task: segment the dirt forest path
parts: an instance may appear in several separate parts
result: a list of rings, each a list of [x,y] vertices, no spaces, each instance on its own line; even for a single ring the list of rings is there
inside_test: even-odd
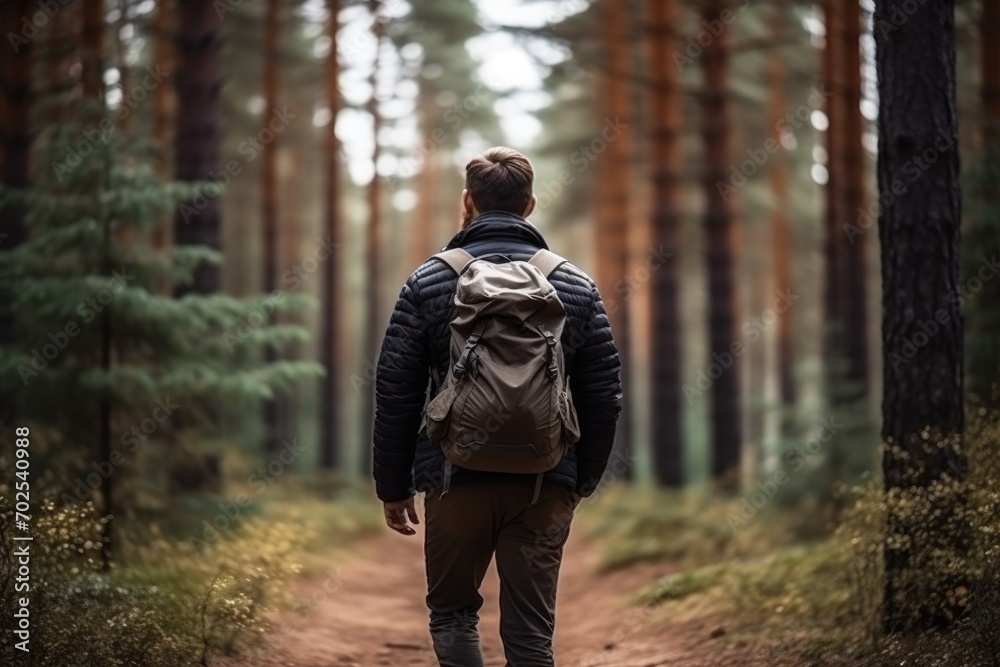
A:
[[[328,576],[297,581],[295,595],[315,602],[306,613],[284,612],[271,618],[274,628],[269,649],[262,654],[224,663],[226,667],[369,667],[385,666],[436,667],[427,627],[421,531],[411,538],[388,533],[361,543],[349,561],[333,567]],[[752,648],[714,639],[719,622],[650,622],[650,613],[624,605],[625,597],[668,571],[667,566],[645,566],[605,575],[593,572],[601,548],[581,537],[578,527],[571,535],[560,577],[556,638],[556,662],[559,667],[697,667],[773,665],[766,654],[752,657]],[[487,667],[505,666],[498,630],[499,612],[497,597],[499,588],[495,566],[491,566],[481,593],[486,601],[480,615],[480,631]]]

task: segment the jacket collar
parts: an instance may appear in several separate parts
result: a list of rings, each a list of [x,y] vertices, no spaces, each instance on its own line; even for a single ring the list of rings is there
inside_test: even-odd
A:
[[[539,231],[533,224],[521,217],[512,213],[494,210],[482,213],[453,237],[446,247],[448,249],[465,246],[481,240],[496,240],[525,243],[540,248],[548,249],[547,244]]]

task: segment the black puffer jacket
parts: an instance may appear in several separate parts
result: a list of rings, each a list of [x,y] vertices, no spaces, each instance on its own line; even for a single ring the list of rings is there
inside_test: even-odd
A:
[[[443,379],[449,363],[450,323],[454,316],[453,302],[458,278],[445,263],[430,259],[417,268],[403,286],[384,337],[376,371],[376,409],[374,431],[374,475],[378,497],[384,501],[397,501],[442,486],[445,459],[440,446],[429,441],[421,424],[432,366]],[[582,436],[556,468],[545,477],[568,485],[585,497],[593,493],[608,463],[622,400],[619,357],[604,306],[595,284],[585,273],[567,261],[549,277],[566,309],[567,321],[561,341]],[[497,210],[483,213],[450,241],[447,248],[461,247],[474,256],[500,252],[514,260],[527,260],[540,248],[548,248],[537,228],[518,216]],[[518,475],[455,469],[451,484]]]

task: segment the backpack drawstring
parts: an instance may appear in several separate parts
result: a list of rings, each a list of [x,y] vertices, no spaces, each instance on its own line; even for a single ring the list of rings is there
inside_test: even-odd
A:
[[[442,489],[439,499],[444,499],[449,492],[452,474],[453,466],[452,462],[446,458],[444,468],[444,475]]]
[[[545,473],[537,473],[534,489],[534,491],[530,505],[534,505],[538,501]]]

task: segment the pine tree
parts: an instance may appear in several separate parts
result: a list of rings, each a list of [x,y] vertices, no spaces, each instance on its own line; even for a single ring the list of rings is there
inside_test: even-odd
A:
[[[268,293],[278,290],[279,260],[278,202],[276,167],[277,163],[278,137],[276,133],[263,147],[261,154],[261,209],[263,233],[262,245],[263,263],[263,290]],[[265,37],[263,90],[264,104],[261,123],[263,128],[278,105],[279,86],[278,81],[281,38],[282,13],[280,0],[268,0],[264,20]],[[287,430],[287,406],[282,395],[264,405],[265,450],[272,453],[280,450],[283,431]],[[269,347],[266,351],[267,361],[272,362],[278,358],[278,351]]]
[[[859,225],[860,216],[865,207],[865,185],[866,161],[862,146],[863,120],[860,109],[861,82],[860,59],[860,11],[857,3],[828,1],[825,5],[826,34],[824,56],[824,76],[830,96],[826,111],[829,124],[826,144],[829,180],[826,186],[824,321],[826,328],[824,359],[827,399],[834,414],[845,421],[846,432],[827,448],[829,495],[833,495],[833,487],[843,481],[855,482],[870,468],[872,452],[866,445],[873,437],[873,427],[868,418],[870,378],[868,344],[866,235]]]
[[[679,26],[680,14],[675,0],[654,0],[649,7],[652,70],[649,91],[652,119],[650,135],[653,195],[652,233],[654,245],[659,244],[672,256],[653,274],[651,303],[653,309],[651,338],[653,342],[651,390],[652,446],[656,478],[661,485],[680,488],[684,482],[684,468],[681,390],[681,345],[679,248],[681,233],[680,199],[683,162],[681,138],[682,124],[682,93],[677,69],[672,59],[678,45],[674,36]]]
[[[968,534],[962,498],[955,485],[963,480],[967,466],[963,450],[963,318],[958,299],[953,298],[960,288],[960,225],[961,193],[959,185],[958,124],[955,100],[954,0],[921,5],[916,12],[906,16],[903,0],[878,0],[874,19],[880,104],[878,168],[880,196],[889,196],[898,183],[912,183],[905,193],[895,196],[893,205],[883,207],[879,218],[883,287],[883,469],[889,509],[885,554],[884,629],[888,632],[919,632],[953,623],[967,602],[962,593],[968,586],[954,571],[954,563],[968,552]],[[915,184],[904,173],[913,156],[934,153],[937,157]],[[933,336],[927,332],[928,322],[937,325]],[[900,14],[908,17],[904,23],[893,23]]]
[[[721,32],[705,49],[702,58],[705,74],[705,89],[702,93],[702,136],[704,144],[705,166],[703,183],[707,200],[705,222],[709,292],[709,363],[721,370],[711,386],[712,476],[723,489],[732,489],[738,485],[742,451],[742,411],[740,401],[741,389],[739,359],[734,358],[731,347],[736,339],[736,278],[733,248],[733,215],[727,198],[717,184],[728,182],[730,158],[729,150],[730,126],[728,115],[728,71],[730,50],[728,28],[719,18],[726,5],[720,0],[706,0],[701,7],[703,20],[723,25]]]
[[[1000,308],[1000,287],[996,278],[997,262],[1000,257],[1000,139],[1000,28],[1000,7],[997,3],[983,2],[980,24],[983,32],[980,43],[981,83],[980,93],[983,121],[983,151],[975,162],[970,175],[970,208],[969,225],[964,234],[965,285],[978,288],[967,304],[967,372],[969,392],[975,402],[993,412],[1000,412]]]
[[[173,449],[184,439],[208,440],[217,411],[225,409],[238,414],[302,376],[319,374],[318,365],[304,362],[259,365],[243,350],[305,338],[301,328],[254,326],[261,311],[302,307],[302,299],[268,297],[240,300],[226,296],[190,294],[180,297],[163,294],[158,285],[191,286],[197,266],[221,261],[218,251],[188,244],[167,253],[140,242],[161,215],[181,203],[204,196],[205,185],[162,183],[151,165],[151,155],[126,153],[119,138],[94,143],[90,155],[54,170],[44,170],[32,189],[3,189],[2,202],[24,206],[30,238],[7,254],[0,268],[0,281],[19,285],[11,304],[19,316],[12,340],[0,347],[0,393],[11,398],[18,417],[44,435],[51,452],[65,462],[60,475],[67,479],[93,471],[78,462],[93,461],[113,472],[101,475],[101,509],[106,516],[103,553],[106,564],[113,556],[118,469],[142,444],[128,429],[166,405],[167,415],[150,439]],[[51,131],[38,153],[43,164],[60,164],[88,129],[114,121],[100,101],[85,98],[62,112],[68,121]],[[129,229],[139,242],[123,244],[121,231]],[[68,503],[86,500],[72,492],[63,496]]]
[[[629,213],[632,147],[629,132],[625,131],[606,143],[598,186],[597,223],[598,283],[606,302],[613,332],[622,362],[622,381],[627,395],[631,372],[629,302],[624,296],[618,299],[615,287],[629,274]],[[611,122],[620,121],[628,122],[631,116],[630,81],[630,46],[628,21],[631,5],[609,0],[597,4],[604,22],[602,30],[606,58],[603,71],[604,105],[601,116]],[[631,410],[627,401],[619,419],[615,442],[615,456],[631,463]],[[625,468],[624,478],[632,478],[632,464]]]
[[[420,142],[417,150],[402,155],[400,174],[403,178],[414,177],[418,202],[409,224],[412,232],[406,267],[412,270],[440,248],[450,232],[456,231],[458,192],[446,189],[455,183],[450,166],[454,153],[459,148],[462,130],[475,130],[490,142],[495,138],[497,144],[501,134],[487,89],[483,87],[476,71],[478,66],[465,47],[465,42],[484,31],[478,20],[478,9],[472,0],[449,0],[441,2],[412,3],[410,13],[393,21],[393,30],[388,34],[397,49],[416,42],[423,48],[413,76],[419,87],[417,113]],[[451,222],[446,231],[441,222]]]
[[[105,19],[104,0],[83,0],[82,11],[82,44],[83,76],[83,94],[87,97],[96,99],[103,98],[103,85],[105,46]]]
[[[342,284],[340,260],[331,258],[324,264],[322,295],[321,358],[326,371],[323,381],[321,414],[322,424],[322,447],[319,461],[324,469],[330,470],[339,466],[342,453],[339,439],[341,407],[339,381],[341,364],[340,343]],[[340,104],[338,43],[340,0],[328,0],[327,4],[330,50],[327,56],[324,75],[326,103],[330,115],[324,134],[325,189],[324,197],[325,229],[331,243],[340,245],[342,234],[340,199],[340,147],[335,131]]]
[[[31,75],[34,57],[32,40],[13,39],[0,50],[0,185],[9,188],[23,188],[29,185],[29,171],[32,140],[31,118],[35,103],[31,82]],[[10,251],[20,246],[27,238],[23,210],[13,201],[0,199],[0,265],[7,263]],[[17,290],[14,282],[0,281],[0,345],[10,342],[15,334],[16,312],[12,305]],[[0,29],[5,36],[20,36],[22,28],[21,18],[30,14],[30,0],[0,4]],[[0,423],[8,424],[19,415],[9,401],[0,401]]]
[[[165,178],[170,171],[168,159],[169,151],[168,135],[170,124],[170,99],[171,85],[158,85],[153,93],[153,114],[152,137],[159,173]],[[156,0],[153,34],[154,45],[153,66],[161,71],[172,71],[172,13],[171,0]],[[170,241],[171,230],[166,218],[160,224],[155,225],[152,233],[154,246],[161,249],[167,247]]]
[[[383,125],[378,95],[380,59],[379,55],[382,47],[385,18],[382,13],[382,0],[369,0],[368,7],[373,20],[372,28],[376,51],[370,78],[371,96],[366,107],[373,124],[372,180],[367,187],[368,221],[366,227],[366,268],[365,317],[363,358],[370,363],[375,363],[380,342],[380,323],[383,317],[381,292],[383,264],[382,260],[383,224],[384,226],[381,186],[381,180],[377,170],[380,153],[379,131]],[[362,432],[365,443],[371,442],[374,419],[374,387],[368,387],[363,393],[363,406],[360,412]],[[367,477],[371,466],[369,449],[364,447],[360,472]]]
[[[789,217],[789,178],[787,161],[780,131],[782,117],[787,113],[787,68],[784,54],[776,50],[768,59],[769,89],[769,127],[771,131],[769,137],[779,148],[770,161],[770,181],[772,197],[771,233],[772,237],[773,289],[780,294],[791,293],[791,247]],[[794,409],[797,398],[795,368],[793,314],[790,308],[778,314],[777,331],[777,370],[780,402],[783,411],[782,424],[782,435],[789,435],[790,411]],[[783,41],[785,33],[784,25],[786,8],[778,4],[771,12],[771,32],[774,42],[779,44]]]
[[[177,46],[178,64],[174,78],[179,100],[175,144],[176,176],[179,180],[189,182],[209,180],[219,172],[219,97],[221,85],[220,62],[221,36],[221,15],[213,5],[199,0],[177,0],[178,19]],[[177,245],[200,245],[215,249],[221,248],[221,207],[217,196],[207,196],[196,202],[185,202],[179,207],[174,224],[174,240]],[[218,266],[206,264],[197,268],[192,289],[204,293],[217,292],[221,284]]]

